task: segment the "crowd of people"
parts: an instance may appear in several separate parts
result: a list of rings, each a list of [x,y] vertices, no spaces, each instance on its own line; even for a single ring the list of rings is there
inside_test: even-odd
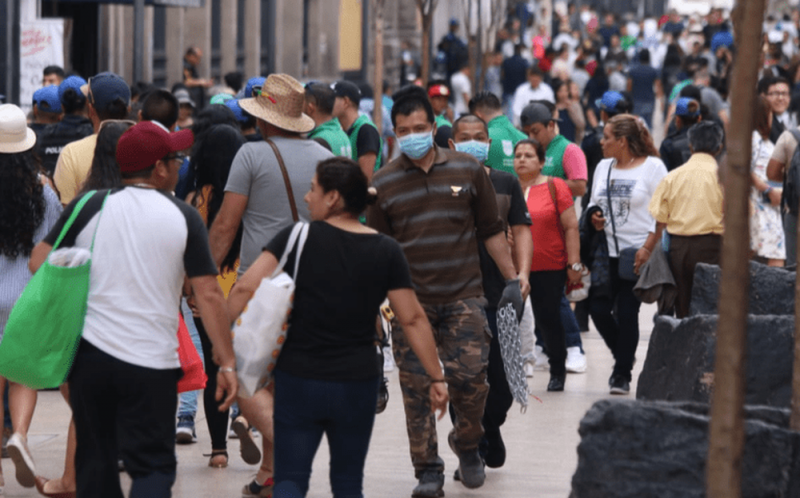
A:
[[[176,477],[175,444],[195,443],[198,399],[201,394],[211,441],[210,468],[228,467],[227,439],[239,437],[241,458],[260,468],[241,496],[306,496],[313,459],[324,434],[331,448],[331,484],[334,496],[361,496],[372,425],[386,390],[384,372],[398,367],[417,497],[443,497],[444,470],[435,422],[449,410],[454,425],[446,440],[459,461],[454,478],[470,489],[484,485],[486,470],[506,463],[501,427],[513,402],[498,341],[498,309],[521,296],[520,352],[528,376],[538,369],[549,370],[548,392],[568,391],[567,375],[588,370],[581,338],[591,319],[615,359],[608,383],[610,394],[628,395],[639,341],[640,283],[645,265],[664,263],[678,292],[659,301],[659,313],[688,317],[695,264],[719,264],[725,197],[720,182],[728,123],[730,67],[736,56],[732,27],[719,8],[704,18],[676,14],[637,21],[573,6],[544,27],[529,3],[510,12],[477,90],[455,19],[435,58],[443,74],[428,82],[419,82],[413,56],[405,53],[400,90],[376,96],[365,82],[301,82],[284,73],[245,79],[233,72],[220,84],[198,77],[199,49],[187,49],[183,82],[169,90],[145,84],[131,85],[109,71],[87,79],[48,66],[28,117],[12,103],[0,108],[0,335],[17,298],[54,247],[92,250],[90,289],[83,334],[68,381],[60,389],[72,412],[63,476],[48,480],[38,475],[26,440],[37,398],[36,390],[0,378],[0,389],[8,388],[4,442],[22,484],[48,496],[122,496],[118,474],[122,466],[132,477],[131,497],[168,496]],[[798,13],[765,21],[764,51],[753,124],[750,243],[753,259],[774,266],[795,265],[798,197],[785,182],[800,165]],[[239,398],[231,329],[264,278],[272,274],[282,257],[297,286],[287,337],[270,387]],[[183,317],[209,380],[204,392],[177,393],[179,313]],[[288,243],[297,220],[310,223],[302,251]],[[572,304],[566,295],[584,281],[591,271],[589,298]],[[380,130],[370,118],[378,105],[386,117]]]

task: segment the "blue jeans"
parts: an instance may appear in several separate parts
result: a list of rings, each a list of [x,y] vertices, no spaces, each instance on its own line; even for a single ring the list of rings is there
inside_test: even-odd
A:
[[[579,324],[571,307],[566,295],[562,295],[559,308],[562,323],[565,333],[565,342],[567,348],[579,346],[583,353],[582,341]],[[536,326],[534,331],[536,338],[536,345],[543,346],[544,343],[538,326]]]
[[[204,360],[204,356],[199,333],[195,324],[192,313],[184,297],[181,301],[181,310],[182,314],[193,343],[202,361]],[[178,417],[185,416],[190,416],[193,418],[196,416],[198,404],[198,396],[202,391],[192,391],[179,394]]]
[[[274,442],[275,480],[273,498],[298,498],[306,496],[313,460],[323,435],[327,435],[330,452],[330,482],[334,498],[344,498],[363,497],[363,472],[375,417],[379,378],[351,381],[333,381],[300,378],[278,370],[275,374]]]

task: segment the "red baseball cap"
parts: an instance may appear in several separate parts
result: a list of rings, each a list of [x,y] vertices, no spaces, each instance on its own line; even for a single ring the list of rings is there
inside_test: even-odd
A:
[[[192,146],[194,139],[192,131],[188,129],[170,133],[162,126],[150,121],[143,121],[133,126],[123,133],[118,142],[116,152],[116,158],[122,172],[135,172],[148,168],[171,153],[187,149]]]
[[[429,97],[432,98],[438,96],[442,96],[449,97],[450,91],[447,86],[442,84],[437,84],[439,85],[434,85],[429,88],[428,93]]]

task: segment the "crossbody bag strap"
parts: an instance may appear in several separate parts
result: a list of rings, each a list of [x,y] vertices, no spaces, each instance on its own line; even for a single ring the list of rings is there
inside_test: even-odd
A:
[[[559,233],[561,237],[563,242],[565,243],[565,235],[563,226],[561,222],[559,210],[558,206],[557,195],[556,189],[554,181],[551,176],[547,181],[548,189],[556,210],[556,216],[559,229]]]
[[[607,186],[606,190],[608,205],[609,216],[611,220],[612,229],[612,233],[614,241],[617,254],[618,258],[620,252],[617,238],[616,233],[614,217],[613,213],[613,209],[610,192],[611,188],[611,184],[610,180],[611,176],[611,172],[616,162],[614,159],[609,166],[607,180]]]
[[[277,266],[271,276],[271,278],[274,278],[280,274],[284,267],[288,259],[289,254],[297,241],[304,224],[302,223],[296,223],[293,228],[290,235],[285,248]]]
[[[299,236],[297,243],[296,255],[293,278],[297,283],[297,274],[298,274],[300,258],[307,240],[310,225],[307,223],[302,223],[302,229]]]
[[[275,143],[268,138],[264,139],[272,148],[276,157],[283,176],[286,190],[290,204],[291,209],[294,222],[296,223],[300,221],[298,212],[293,192],[289,176],[281,154]]]
[[[63,239],[69,231],[80,212],[89,199],[96,193],[96,190],[92,190],[87,193],[79,200],[61,231],[54,245],[52,250],[56,250],[60,245]]]

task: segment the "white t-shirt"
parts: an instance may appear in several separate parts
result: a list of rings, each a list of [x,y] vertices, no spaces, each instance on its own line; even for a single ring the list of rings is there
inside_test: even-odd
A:
[[[127,363],[157,370],[179,368],[177,329],[184,276],[193,277],[218,274],[210,252],[206,227],[196,209],[166,193],[152,189],[129,186],[112,190],[100,214],[106,190],[98,192],[84,206],[60,246],[90,248],[95,237],[90,274],[90,284],[83,338],[105,353]],[[44,241],[53,245],[80,196],[66,208]]]
[[[655,157],[648,157],[642,165],[631,169],[612,169],[610,178],[611,188],[610,194],[616,231],[616,236],[620,250],[632,247],[641,247],[645,242],[650,232],[655,232],[656,223],[648,210],[651,198],[661,180],[667,175],[667,169],[662,161]],[[601,208],[606,219],[605,229],[610,257],[618,257],[608,206],[607,186],[609,168],[613,161],[612,159],[603,159],[596,167],[589,207],[596,206]]]
[[[555,96],[551,87],[546,83],[542,82],[536,89],[532,88],[529,82],[525,82],[518,87],[514,95],[513,112],[514,124],[519,127],[520,121],[520,116],[523,109],[533,100],[544,100],[555,103]]]
[[[472,95],[471,84],[469,77],[460,71],[453,74],[451,78],[451,86],[454,97],[454,111],[456,118],[464,114],[469,114],[468,97],[465,101],[464,95],[466,94],[469,98]]]

